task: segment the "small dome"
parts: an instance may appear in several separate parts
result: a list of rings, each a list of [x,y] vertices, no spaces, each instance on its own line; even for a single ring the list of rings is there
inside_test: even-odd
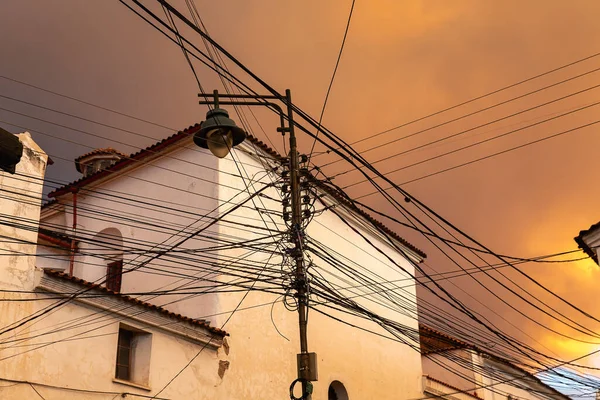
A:
[[[86,177],[103,170],[109,167],[122,159],[127,157],[126,155],[113,148],[103,148],[101,149],[97,149],[78,157],[75,160],[75,166],[78,172],[82,173],[84,177]]]

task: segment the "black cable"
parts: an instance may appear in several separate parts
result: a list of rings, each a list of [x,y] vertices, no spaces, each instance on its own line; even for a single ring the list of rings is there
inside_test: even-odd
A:
[[[389,175],[396,172],[429,162],[476,146],[502,138],[527,129],[541,125],[590,108],[597,106],[600,102],[595,102],[566,112],[537,122],[490,137],[453,150],[443,153],[437,155],[387,172],[385,175]],[[459,133],[450,135],[438,140],[436,140],[396,154],[392,156],[376,161],[377,162],[394,157],[398,155],[405,154],[415,149],[420,148],[433,143],[439,142],[466,132],[465,130]],[[365,179],[352,183],[342,188],[345,189],[368,181]],[[335,174],[332,178],[348,173],[350,171],[347,171]],[[600,87],[598,84],[595,88]]]
[[[598,124],[600,120],[596,120],[596,121],[578,126],[574,128],[563,131],[529,142],[494,153],[463,163],[441,170],[412,179],[399,184],[400,185],[395,184],[383,190],[395,189],[402,186],[434,176],[450,171],[485,160],[516,150],[548,140],[592,126]],[[380,192],[376,191],[377,192],[372,192],[356,197],[356,199],[364,198]]]
[[[541,88],[512,98],[461,116],[432,126],[373,147],[361,151],[361,155],[368,152],[382,147],[432,130],[491,109],[540,92],[548,89],[596,72],[600,71],[600,67],[592,70]],[[596,88],[600,85],[596,85],[555,99],[505,116],[485,123],[469,129],[416,147],[404,152],[383,158],[372,162],[373,165],[405,153],[431,145],[469,132],[513,117],[580,94]],[[340,160],[339,160],[322,165],[321,168],[339,162]]]
[[[324,101],[321,111],[318,124],[319,126],[316,131],[315,135],[318,137],[322,121],[326,108],[330,93],[332,88],[342,55],[350,25],[355,4],[355,0],[352,0],[351,6],[344,33],[341,45],[338,54],[335,66],[330,80]],[[312,144],[311,149],[308,156],[308,160],[309,164],[316,144],[316,137]]]
[[[531,77],[517,82],[485,94],[455,105],[413,120],[364,138],[351,143],[351,146],[392,131],[424,120],[471,103],[520,85],[569,67],[578,64],[596,57],[600,55],[600,53],[596,53],[591,55],[563,65],[553,69]]]

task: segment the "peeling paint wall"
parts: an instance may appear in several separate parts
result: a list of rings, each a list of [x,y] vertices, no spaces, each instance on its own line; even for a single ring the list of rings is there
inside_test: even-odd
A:
[[[17,136],[23,145],[23,155],[16,167],[16,174],[12,175],[0,170],[0,191],[4,195],[0,199],[0,209],[2,213],[0,217],[0,236],[4,239],[0,244],[1,263],[0,268],[0,285],[4,288],[18,288],[29,290],[33,289],[33,276],[35,257],[22,256],[36,254],[37,231],[40,212],[41,196],[45,171],[47,160],[47,156],[32,139],[27,131]],[[9,242],[5,239],[15,239]]]

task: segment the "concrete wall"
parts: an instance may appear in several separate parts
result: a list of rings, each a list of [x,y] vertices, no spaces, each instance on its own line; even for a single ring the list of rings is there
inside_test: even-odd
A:
[[[150,396],[156,394],[191,358],[200,353],[193,366],[180,376],[175,384],[170,384],[167,399],[211,399],[217,397],[221,380],[218,374],[220,360],[224,357],[213,349],[207,348],[202,351],[203,345],[166,333],[156,328],[150,328],[136,321],[101,312],[97,309],[73,301],[37,321],[1,337],[2,343],[0,367],[0,398],[8,400],[33,399],[37,396],[29,384],[18,383],[25,381],[42,384],[33,386],[47,399],[89,399],[93,400],[119,398],[125,392]],[[145,355],[150,357],[148,390],[114,381],[119,323],[138,328],[152,335],[151,353]],[[4,304],[0,317],[0,325],[5,327],[10,323],[27,317],[56,301],[51,299],[52,295],[37,294],[31,295],[11,296],[26,299],[36,299],[20,306]],[[89,393],[65,388],[110,392],[109,394]],[[139,398],[134,395],[126,398]]]
[[[297,313],[286,310],[279,295],[246,289],[252,284],[254,288],[271,289],[281,284],[287,271],[281,267],[281,247],[274,256],[269,253],[283,237],[262,238],[268,234],[286,230],[280,214],[281,206],[278,191],[273,187],[248,201],[249,196],[273,180],[273,176],[264,172],[275,164],[263,165],[253,156],[238,150],[223,160],[206,155],[187,143],[185,147],[152,162],[152,166],[127,172],[126,176],[103,183],[91,193],[79,191],[77,236],[88,236],[80,245],[81,254],[77,256],[75,275],[91,281],[100,281],[105,273],[103,250],[98,246],[107,242],[100,232],[115,228],[121,234],[124,263],[132,265],[137,256],[134,251],[144,243],[160,243],[172,235],[171,226],[188,227],[187,232],[205,227],[208,220],[201,215],[219,216],[224,219],[205,232],[235,242],[261,239],[254,250],[234,248],[211,253],[184,255],[187,259],[162,258],[147,264],[149,268],[126,274],[123,279],[123,293],[173,288],[181,284],[215,286],[213,279],[229,283],[233,292],[199,296],[167,305],[170,309],[191,317],[206,319],[230,332],[227,361],[231,364],[221,364],[222,379],[216,392],[197,398],[240,399],[288,398],[288,386],[296,378],[296,355],[299,351]],[[349,399],[406,399],[422,397],[420,354],[411,347],[336,321],[313,310],[309,315],[309,349],[318,353],[319,381],[315,383],[314,400],[327,399],[328,385],[334,380],[345,385]],[[345,216],[400,266],[395,265],[349,228],[333,213],[326,211],[314,219],[307,231],[311,238],[327,246],[349,265],[379,282],[388,281],[399,282],[386,287],[395,290],[400,300],[416,305],[415,285],[408,276],[415,271],[408,261],[392,247],[386,244],[358,220]],[[412,311],[376,302],[368,296],[354,299],[367,308],[417,331],[416,306]],[[345,277],[330,267],[327,261],[313,255],[314,269],[326,280],[340,287],[352,286]],[[350,323],[383,335],[390,335],[378,325],[320,306],[322,310]],[[157,210],[148,205],[131,205],[104,194],[117,194],[128,199],[139,199],[144,196],[159,204],[171,204],[175,210]],[[209,238],[199,237],[185,243],[179,249],[197,250],[218,244]],[[195,398],[181,395],[181,385],[188,386],[185,380],[169,387],[163,394],[167,398]],[[277,277],[273,283],[250,282],[242,277],[250,273],[250,277]],[[214,367],[204,370],[203,360],[195,360],[188,369],[210,374]],[[71,222],[68,195],[58,200],[66,204],[65,223],[68,233]],[[156,298],[144,297],[153,303],[164,304],[179,299],[173,295]],[[355,287],[342,290],[345,295],[355,297],[360,293]],[[183,274],[180,279],[165,276],[164,271]],[[246,152],[257,153],[250,145],[245,145]],[[187,363],[177,359],[172,362],[182,367]],[[204,277],[195,281],[183,275]],[[99,212],[111,213],[100,220]],[[205,167],[196,167],[192,163],[202,163]],[[245,203],[229,213],[240,202]],[[148,224],[158,225],[149,230]],[[190,211],[185,215],[177,210]],[[219,173],[206,167],[219,169]],[[165,184],[160,186],[148,181]]]
[[[218,303],[222,314],[218,320],[231,334],[230,366],[224,387],[230,399],[287,398],[289,384],[296,378],[296,355],[299,351],[297,313],[286,309],[277,295],[254,291],[248,293],[222,294]],[[422,397],[420,354],[408,346],[347,325],[312,310],[309,314],[309,350],[318,353],[319,381],[314,383],[313,400],[326,400],[329,384],[334,380],[343,383],[350,399],[405,399]],[[310,238],[326,245],[353,267],[368,275],[370,271],[379,275],[372,278],[378,281],[400,281],[405,288],[396,292],[414,305],[415,299],[415,285],[404,272],[371,247],[331,212],[325,212],[311,221],[308,231]],[[416,316],[398,308],[391,310],[375,303],[369,297],[357,298],[358,290],[341,291],[369,309],[418,331]],[[252,184],[246,179],[250,193],[226,187],[245,188],[239,178],[221,174],[220,199],[228,199],[237,195],[238,202],[246,199],[263,185],[272,182],[273,176],[264,176],[260,183]],[[252,217],[258,221],[258,226],[281,230],[286,229],[281,217],[274,214],[262,214],[246,209],[240,209],[225,216],[229,208],[223,207],[220,211],[225,220],[239,220]],[[356,281],[348,284],[326,261],[312,255],[313,269],[334,285],[345,286],[356,285]],[[236,150],[233,155],[239,165],[243,165],[245,176],[258,178],[266,168],[242,150]],[[268,200],[281,198],[276,188],[264,191],[266,197],[256,198],[248,202],[251,206],[280,212],[282,206],[280,202]],[[345,321],[385,335],[385,331],[375,324],[321,306],[319,308]],[[362,233],[377,244],[409,273],[414,273],[413,267],[396,251],[383,243],[364,228]],[[269,254],[261,253],[248,256],[243,260],[253,260],[258,265],[264,265],[269,259]],[[236,165],[225,159],[219,162],[222,171],[237,172]],[[239,234],[235,227],[222,223],[220,229],[221,234]],[[245,257],[246,250],[228,251],[222,255]],[[275,266],[268,266],[263,274],[276,274]],[[281,263],[281,257],[275,255],[270,261],[275,264]],[[247,239],[260,237],[263,233],[248,234]],[[256,153],[256,149],[246,145],[246,152]],[[222,280],[231,280],[231,276],[223,275]],[[231,313],[238,306],[238,311]]]
[[[74,275],[89,281],[100,283],[105,280],[107,263],[120,256],[124,262],[124,270],[136,269],[123,275],[121,292],[126,293],[150,292],[158,289],[171,289],[184,285],[202,286],[207,284],[200,277],[210,278],[210,263],[199,263],[196,256],[175,252],[150,262],[157,252],[168,248],[193,232],[207,225],[217,204],[216,174],[216,160],[193,145],[189,139],[163,156],[144,163],[96,186],[92,185],[77,192],[77,223],[76,232],[72,231],[73,215],[73,196],[69,194],[59,197],[59,203],[64,204],[65,210],[62,214],[65,232],[79,237],[79,247],[74,268]],[[198,296],[193,301],[185,300],[183,295],[164,295],[158,298],[147,296],[140,298],[166,307],[175,312],[190,316],[201,314],[213,314],[215,297],[210,295]],[[201,237],[193,238],[178,246],[178,250],[195,250],[214,245],[213,241]],[[51,223],[55,226],[62,221],[56,215],[41,223]],[[212,236],[216,235],[216,227],[207,229],[203,234]],[[57,263],[44,260],[48,265]]]
[[[459,389],[468,391],[471,393],[475,392],[477,386],[476,381],[477,377],[474,371],[471,351],[462,349],[450,350],[434,354],[430,354],[422,357],[422,363],[423,373],[446,383]],[[453,360],[461,360],[460,364]]]
[[[16,173],[12,175],[0,170],[0,191],[2,195],[0,199],[0,257],[2,272],[0,276],[0,285],[4,288],[18,288],[28,290],[32,289],[35,259],[32,255],[36,254],[37,231],[40,212],[41,197],[44,177],[47,160],[47,156],[31,138],[29,132],[17,135],[23,146],[23,152],[21,160],[16,167]]]

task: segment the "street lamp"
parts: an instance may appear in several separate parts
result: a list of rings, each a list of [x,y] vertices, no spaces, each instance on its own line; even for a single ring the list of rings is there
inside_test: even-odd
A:
[[[225,158],[232,147],[237,145],[245,140],[246,134],[242,128],[238,127],[232,119],[230,119],[227,111],[218,107],[218,97],[215,97],[215,108],[207,112],[205,121],[201,123],[200,130],[194,135],[193,140],[196,145],[202,148],[206,148],[210,150],[212,154],[219,158]]]
[[[290,253],[294,260],[295,265],[293,286],[296,292],[295,296],[298,301],[298,313],[300,344],[300,352],[297,356],[297,367],[298,377],[290,387],[290,398],[306,400],[311,399],[312,389],[312,381],[318,380],[316,353],[308,353],[307,329],[308,323],[307,315],[308,309],[308,282],[306,270],[304,263],[304,241],[302,205],[301,201],[299,157],[294,129],[291,93],[288,88],[286,96],[230,94],[220,95],[216,89],[212,95],[206,94],[198,95],[206,98],[198,103],[205,105],[215,105],[207,114],[207,119],[201,125],[200,129],[194,136],[194,143],[203,148],[207,148],[216,156],[222,158],[226,156],[232,147],[242,142],[246,136],[245,132],[230,119],[227,112],[219,107],[219,96],[227,98],[222,104],[233,105],[266,106],[276,110],[280,117],[280,126],[277,130],[283,134],[289,133],[289,170],[292,218],[290,228],[290,237],[295,249]],[[293,393],[294,385],[299,382],[302,384],[302,397],[295,397]],[[282,101],[287,107],[287,116],[279,105],[270,100]],[[285,121],[286,117],[288,121],[286,126]]]

